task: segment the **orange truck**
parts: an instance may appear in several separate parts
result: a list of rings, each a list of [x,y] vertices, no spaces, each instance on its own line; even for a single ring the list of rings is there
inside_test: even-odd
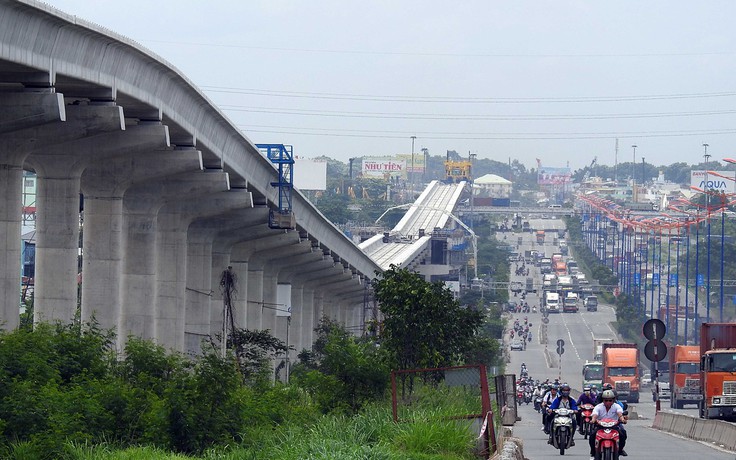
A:
[[[536,240],[538,244],[543,244],[545,240],[545,231],[543,230],[538,230],[536,233]]]
[[[736,416],[736,323],[702,323],[700,331],[700,381],[702,398],[700,406],[700,418],[731,418]]]
[[[700,386],[700,346],[693,346],[677,345],[672,347],[668,350],[669,364],[670,387],[671,395],[670,403],[672,408],[681,409],[686,404],[700,404],[702,397]]]
[[[602,384],[610,383],[617,394],[618,400],[624,400],[630,403],[638,403],[640,394],[639,350],[636,344],[630,343],[604,343],[602,350],[603,378]]]

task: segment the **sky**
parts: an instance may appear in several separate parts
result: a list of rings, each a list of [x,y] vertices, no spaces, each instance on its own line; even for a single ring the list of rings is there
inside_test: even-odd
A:
[[[593,161],[607,165],[635,160],[659,165],[702,162],[705,149],[713,161],[736,155],[736,1],[623,0],[593,1],[572,0],[456,1],[414,0],[215,0],[205,1],[183,0],[48,0],[49,5],[131,38],[170,62],[200,88],[255,143],[293,144],[295,154],[304,157],[328,156],[346,162],[348,158],[412,153],[426,147],[431,155],[445,155],[447,149],[504,162],[516,159],[531,169],[539,158],[543,166],[581,168]]]

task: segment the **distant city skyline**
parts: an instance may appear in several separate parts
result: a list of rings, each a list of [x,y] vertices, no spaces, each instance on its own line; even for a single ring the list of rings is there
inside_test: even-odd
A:
[[[537,157],[545,166],[583,168],[597,155],[599,164],[614,165],[615,139],[619,138],[618,161],[623,163],[635,156],[655,165],[702,162],[703,144],[708,143],[712,161],[736,155],[736,92],[732,77],[736,72],[736,29],[732,25],[736,2],[717,0],[696,5],[683,0],[597,2],[520,0],[512,2],[474,0],[452,4],[435,0],[378,1],[326,0],[317,3],[282,0],[220,1],[216,2],[47,0],[50,5],[135,40],[173,64],[217,105],[253,143],[290,143],[298,155],[309,157],[324,155],[346,162],[351,157],[395,155],[428,148],[430,155],[443,155],[448,149],[505,162],[513,158],[534,169]]]

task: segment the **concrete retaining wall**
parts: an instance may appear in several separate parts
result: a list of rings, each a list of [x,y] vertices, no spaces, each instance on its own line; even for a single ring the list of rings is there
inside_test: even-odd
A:
[[[700,441],[714,443],[724,448],[731,450],[736,451],[736,425],[720,420],[707,420],[683,415],[664,412],[660,412],[656,414],[652,427],[657,429]]]

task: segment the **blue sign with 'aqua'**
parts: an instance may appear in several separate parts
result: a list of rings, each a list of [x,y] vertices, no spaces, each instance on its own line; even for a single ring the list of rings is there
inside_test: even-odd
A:
[[[635,273],[634,276],[634,284],[635,286],[639,286],[641,282],[641,277],[640,273]]]
[[[697,286],[700,287],[705,286],[704,275],[702,274],[698,274],[697,277]]]
[[[658,273],[654,273],[652,276],[652,283],[658,285],[660,282],[660,274]]]

